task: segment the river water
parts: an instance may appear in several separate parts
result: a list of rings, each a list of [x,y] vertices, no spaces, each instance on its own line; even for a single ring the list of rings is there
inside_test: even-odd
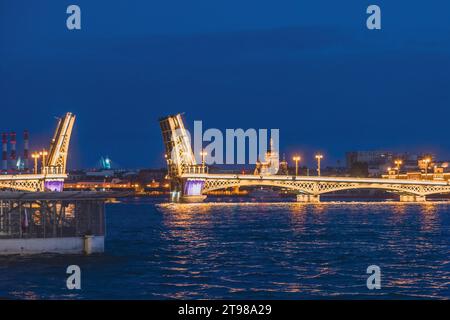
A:
[[[106,252],[101,255],[87,256],[70,255],[12,256],[0,258],[0,298],[21,299],[268,299],[361,299],[450,298],[450,203],[437,202],[420,204],[407,204],[395,202],[325,202],[318,204],[246,202],[245,198],[236,203],[166,204],[160,199],[130,199],[119,204],[107,204],[107,223]],[[74,264],[81,267],[81,290],[67,290],[66,285],[66,267]],[[381,271],[381,290],[369,290],[366,285],[367,269],[371,265],[378,265]]]

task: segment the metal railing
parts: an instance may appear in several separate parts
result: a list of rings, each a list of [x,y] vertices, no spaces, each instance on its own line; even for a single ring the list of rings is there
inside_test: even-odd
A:
[[[104,235],[104,202],[96,200],[75,200],[71,201],[53,200],[26,201],[16,200],[0,200],[0,239],[29,238],[41,238],[72,237],[81,236],[89,234],[94,235]]]

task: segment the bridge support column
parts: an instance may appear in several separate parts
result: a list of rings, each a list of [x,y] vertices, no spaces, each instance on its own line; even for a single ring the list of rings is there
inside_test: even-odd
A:
[[[314,203],[319,203],[320,201],[320,195],[301,194],[298,194],[297,197],[297,202]]]
[[[426,196],[414,195],[410,195],[406,194],[404,195],[400,195],[400,201],[403,202],[425,202],[426,200]]]
[[[177,203],[198,203],[202,202],[206,199],[207,195],[184,195],[180,192],[182,191],[172,190],[170,193],[170,202]]]
[[[185,203],[199,203],[203,202],[206,198],[208,196],[204,195],[184,195],[180,197],[180,202]]]
[[[207,196],[202,193],[203,188],[205,181],[204,179],[189,179],[182,181],[177,181],[173,184],[172,188],[171,197],[172,202],[191,203],[199,203],[204,201]]]

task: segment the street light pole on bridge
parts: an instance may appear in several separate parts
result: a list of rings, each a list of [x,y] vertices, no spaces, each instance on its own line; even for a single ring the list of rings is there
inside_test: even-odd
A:
[[[35,152],[31,155],[34,160],[34,174],[37,174],[38,166],[38,159],[40,156],[41,155],[37,152]]]
[[[299,156],[294,156],[293,159],[294,162],[295,160],[295,175],[298,176],[298,164],[301,159],[301,157]]]
[[[314,157],[317,159],[317,170],[318,176],[321,176],[321,168],[320,163],[321,165],[321,160],[323,157],[323,155],[322,154],[318,154]]]

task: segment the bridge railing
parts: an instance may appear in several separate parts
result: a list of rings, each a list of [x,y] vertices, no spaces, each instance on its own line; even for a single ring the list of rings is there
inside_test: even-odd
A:
[[[183,173],[186,174],[207,174],[208,172],[209,171],[207,166],[205,165],[188,165],[190,166],[185,166],[183,169]]]
[[[65,172],[64,168],[59,166],[47,166],[42,168],[42,174],[46,174],[44,175],[51,174],[64,174]]]

